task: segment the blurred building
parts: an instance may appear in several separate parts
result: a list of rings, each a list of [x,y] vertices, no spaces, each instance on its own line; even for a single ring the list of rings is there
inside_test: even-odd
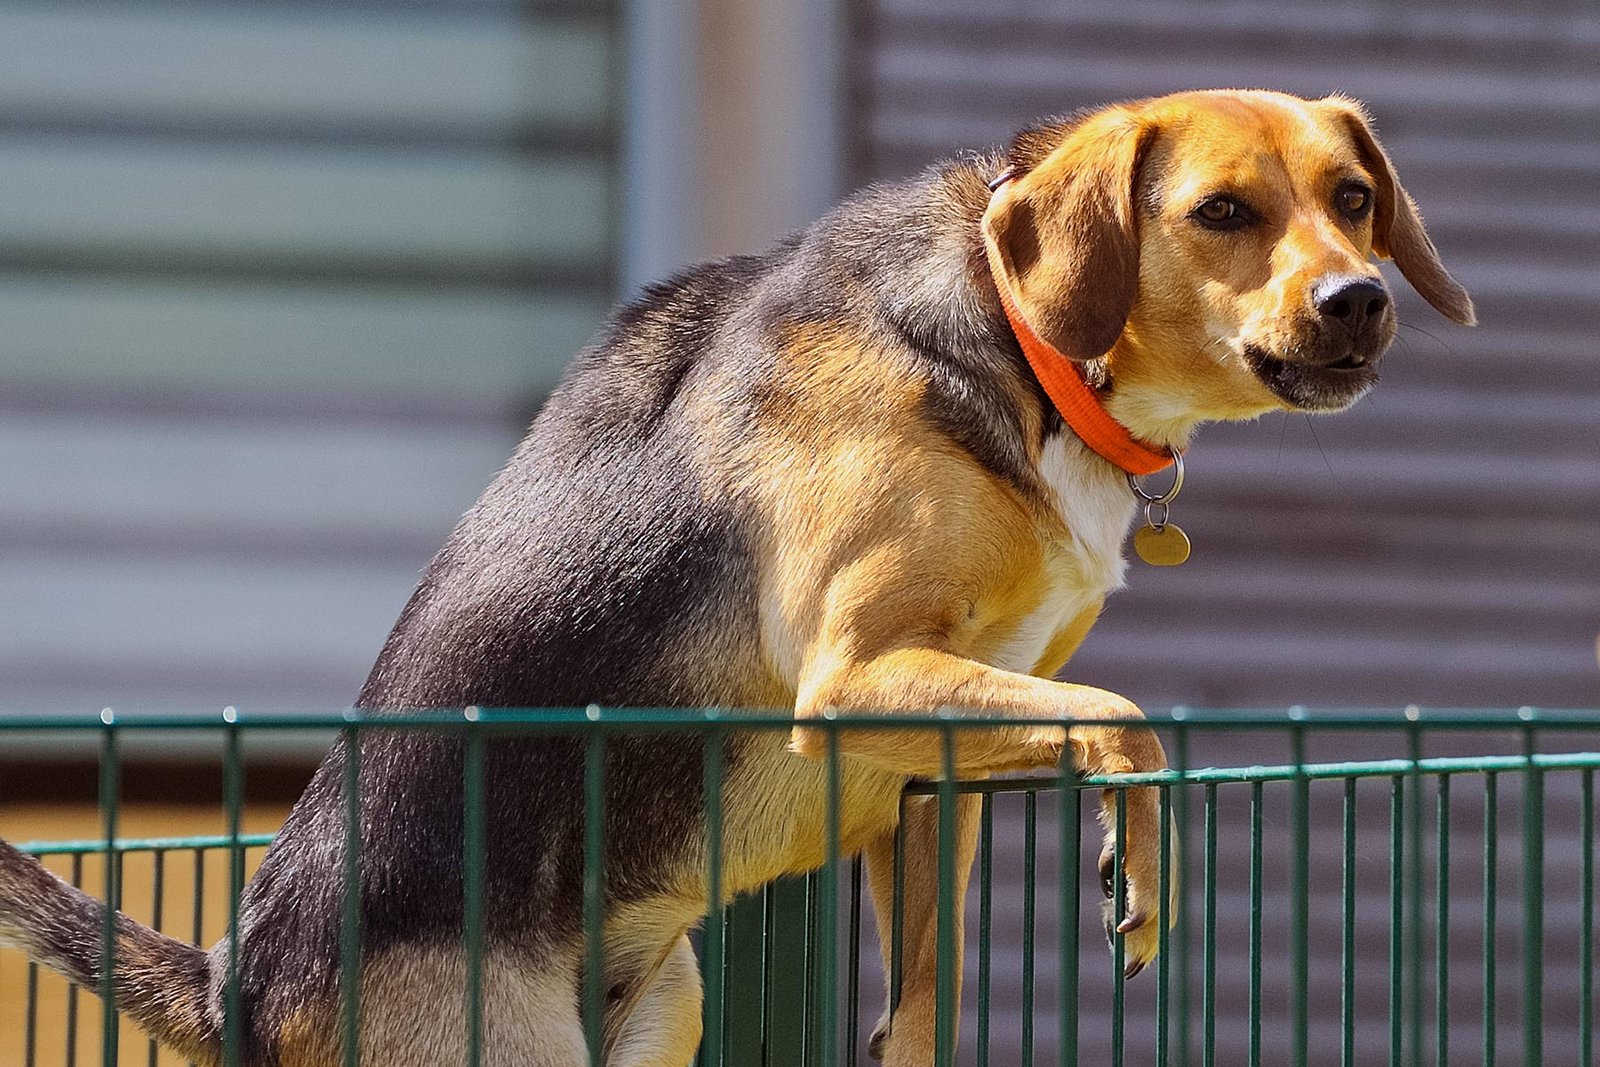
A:
[[[794,44],[833,27],[823,6],[813,22],[775,2],[705,13],[676,0],[624,10],[603,0],[359,0],[0,4],[0,543],[0,709],[337,707],[348,704],[428,557],[512,448],[528,418],[620,291],[695,258],[760,242],[819,213],[838,193],[838,161],[806,144],[832,137],[835,69]]]

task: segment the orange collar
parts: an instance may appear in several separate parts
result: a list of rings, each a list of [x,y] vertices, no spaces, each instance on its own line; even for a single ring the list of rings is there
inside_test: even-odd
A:
[[[1073,362],[1037,335],[1016,306],[1008,283],[999,267],[994,249],[985,241],[987,255],[998,294],[1010,326],[1037,379],[1064,420],[1089,448],[1131,476],[1150,475],[1171,466],[1175,459],[1169,450],[1141,442],[1111,416]]]

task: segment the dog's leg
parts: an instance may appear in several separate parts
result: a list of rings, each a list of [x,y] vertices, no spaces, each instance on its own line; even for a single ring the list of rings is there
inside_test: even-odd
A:
[[[1005,671],[937,649],[900,648],[860,661],[832,655],[814,659],[828,666],[803,682],[796,712],[801,719],[818,717],[830,709],[928,713],[940,708],[971,709],[1003,724],[965,729],[951,726],[956,774],[978,776],[1002,771],[1052,767],[1068,749],[1075,767],[1084,774],[1156,771],[1168,766],[1160,741],[1131,702],[1107,691]],[[1125,872],[1127,917],[1120,926],[1129,974],[1141,969],[1156,955],[1158,935],[1160,846],[1159,797],[1154,787],[1127,790]],[[900,728],[855,727],[838,730],[838,753],[911,777],[937,777],[943,773],[945,750],[941,730],[923,725]],[[823,758],[828,753],[828,728],[800,723],[792,733],[791,748],[804,755]],[[1116,796],[1108,791],[1102,795],[1101,814],[1109,845]],[[1004,718],[1077,720],[1070,727],[1033,723],[1004,724]]]
[[[925,1067],[935,1062],[939,888],[938,859],[940,801],[932,797],[909,798],[903,822],[903,877],[901,890],[902,980],[899,1001],[891,1020],[893,958],[894,852],[896,834],[892,832],[868,844],[864,852],[883,962],[886,993],[885,1008],[869,1042],[869,1054],[892,1067]],[[952,955],[949,963],[954,981],[952,1002],[960,1005],[963,967],[963,917],[968,881],[978,841],[981,801],[974,795],[956,797]],[[951,1012],[950,1047],[956,1044],[959,1009]]]
[[[692,1062],[701,1038],[702,1024],[702,987],[698,965],[687,936],[681,936],[649,979],[628,1014],[605,1060],[607,1067],[684,1067]]]

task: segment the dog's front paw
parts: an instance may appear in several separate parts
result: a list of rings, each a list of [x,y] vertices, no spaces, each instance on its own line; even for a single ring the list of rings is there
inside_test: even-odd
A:
[[[1169,895],[1164,908],[1161,893],[1160,814],[1158,792],[1153,788],[1127,789],[1124,804],[1126,833],[1123,860],[1122,906],[1118,907],[1114,851],[1116,791],[1107,791],[1103,799],[1109,829],[1098,864],[1103,901],[1102,916],[1108,942],[1114,946],[1120,937],[1124,952],[1124,976],[1131,979],[1146,967],[1158,954],[1163,918],[1169,928],[1176,923],[1178,888],[1177,837],[1171,833],[1167,870]]]

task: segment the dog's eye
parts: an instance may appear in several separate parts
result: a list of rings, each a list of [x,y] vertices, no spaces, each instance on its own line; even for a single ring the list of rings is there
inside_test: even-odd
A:
[[[1371,208],[1372,198],[1370,191],[1362,186],[1351,185],[1342,187],[1335,195],[1336,206],[1341,213],[1352,220],[1358,220],[1366,215]]]
[[[1211,197],[1200,203],[1191,214],[1202,225],[1212,229],[1223,230],[1231,230],[1239,228],[1246,224],[1248,220],[1246,209],[1235,200],[1230,197],[1220,195]]]

